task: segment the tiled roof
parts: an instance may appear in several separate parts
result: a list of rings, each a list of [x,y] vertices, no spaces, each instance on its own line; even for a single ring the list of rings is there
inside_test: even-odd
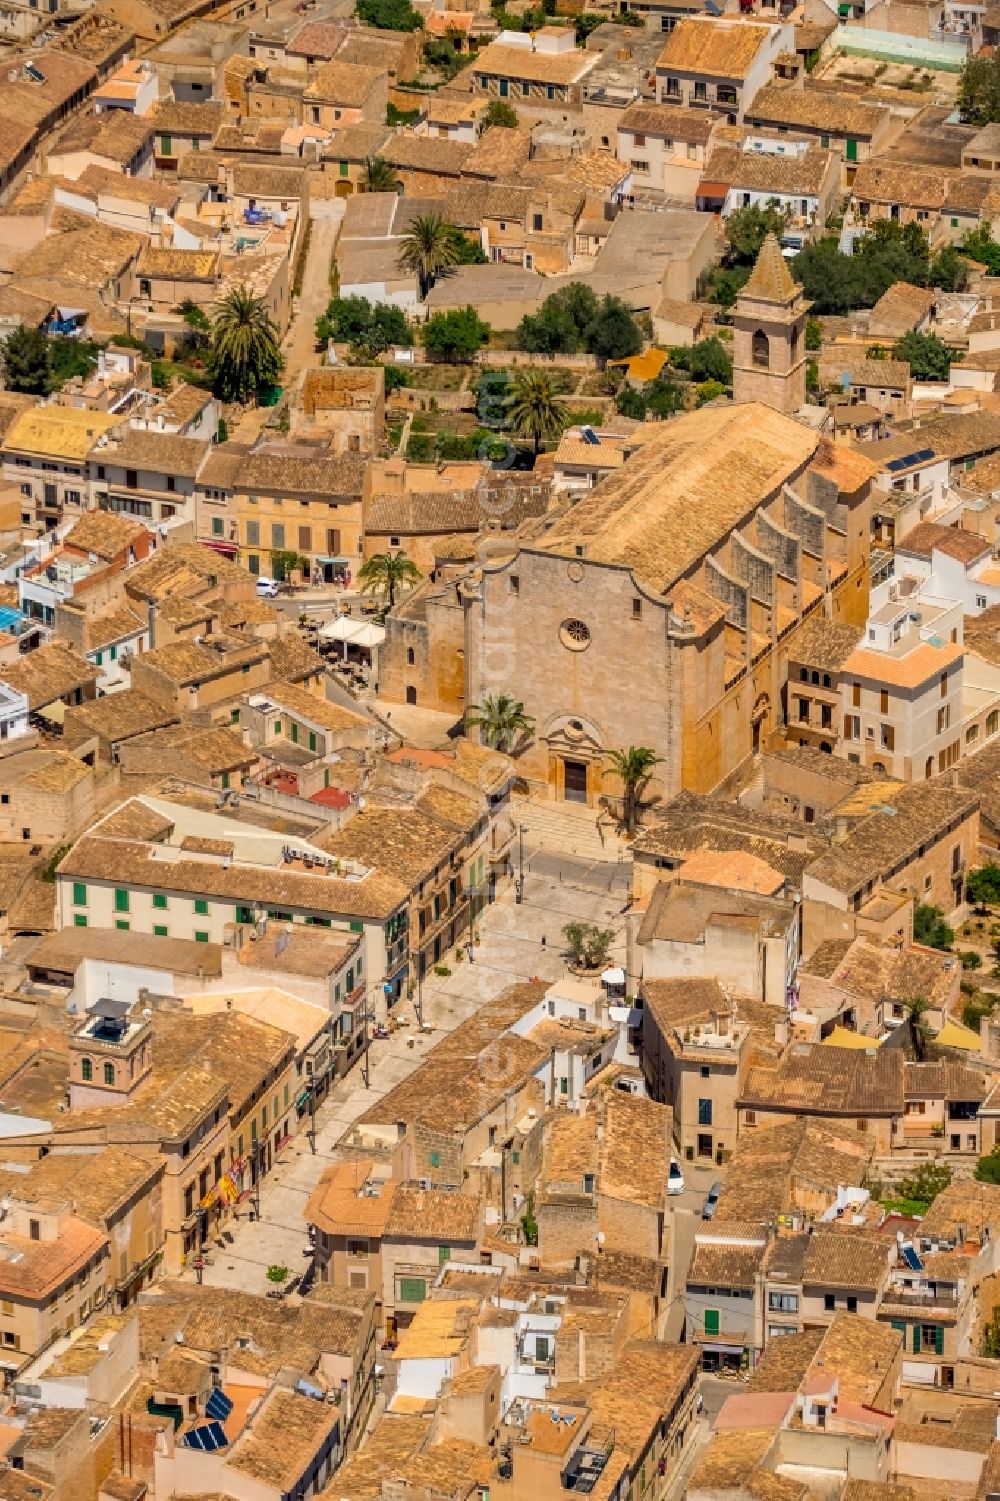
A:
[[[791,653],[795,661],[803,665],[833,672],[838,671],[857,645],[861,634],[859,627],[820,619],[814,619],[807,622],[798,636]]]
[[[223,104],[213,102],[204,103],[180,102],[170,99],[160,99],[150,118],[157,134],[174,134],[180,137],[193,136],[213,136],[223,118]]]
[[[705,179],[713,183],[726,183],[733,189],[773,193],[777,195],[813,196],[820,193],[834,158],[830,151],[815,147],[803,153],[786,156],[773,153],[745,151],[737,147],[725,145],[714,149],[704,169]],[[770,300],[786,301],[794,294],[795,286],[779,247],[778,252],[785,272],[777,277],[769,276],[768,281],[773,290]],[[755,290],[746,294],[761,296],[761,291]],[[762,287],[759,276],[755,287]],[[780,287],[780,295],[774,295]]]
[[[842,670],[845,676],[853,676],[874,683],[907,689],[919,688],[963,659],[965,649],[957,643],[946,642],[938,645],[926,640],[899,657],[859,647],[842,662]]]
[[[959,528],[930,522],[922,522],[896,541],[896,551],[929,560],[934,550],[944,553],[967,567],[993,552],[991,545],[986,538]]]
[[[96,667],[78,654],[72,646],[61,640],[54,640],[8,666],[0,667],[0,681],[27,695],[29,710],[41,709],[79,688],[89,686],[96,682],[99,672]]]
[[[888,1282],[890,1246],[884,1239],[838,1231],[816,1232],[807,1239],[802,1277],[805,1285],[865,1292],[878,1292]]]
[[[745,297],[784,305],[793,299],[798,289],[792,277],[776,236],[767,234],[750,276],[741,293]]]
[[[880,106],[865,104],[855,95],[808,87],[803,88],[774,82],[759,90],[744,113],[750,122],[811,128],[829,134],[845,135],[859,139],[871,139],[889,112]]]
[[[959,459],[990,453],[1000,448],[1000,418],[990,412],[981,411],[972,413],[945,416],[923,422],[918,426],[891,438],[868,444],[859,444],[857,450],[881,466],[893,459],[904,459],[929,450],[938,458]]]
[[[756,402],[704,408],[669,421],[623,468],[574,504],[534,545],[543,552],[585,557],[595,562],[623,564],[659,593],[666,593],[730,531],[814,457],[817,436],[774,409]]]
[[[704,17],[682,17],[675,25],[657,61],[657,70],[663,72],[695,73],[719,78],[743,80],[756,60],[762,48],[766,48],[772,35],[771,27],[747,21],[736,22]]]
[[[472,1195],[400,1185],[391,1198],[383,1230],[383,1235],[403,1240],[431,1240],[443,1245],[475,1244],[480,1227],[481,1213],[480,1201]]]
[[[54,1240],[36,1240],[6,1232],[0,1239],[0,1292],[5,1298],[37,1304],[48,1300],[55,1291],[70,1282],[86,1267],[107,1252],[109,1243],[105,1234],[74,1215],[65,1218],[60,1225],[58,1237]]]
[[[398,171],[421,171],[446,174],[452,177],[460,176],[475,148],[470,143],[444,138],[399,133],[387,141],[382,151],[383,158]]]
[[[4,440],[6,450],[73,461],[82,463],[98,437],[117,424],[118,419],[111,415],[80,408],[51,405],[33,407],[20,413],[8,427]]]
[[[897,1050],[873,1050],[871,1054],[810,1044],[795,1044],[775,1065],[751,1070],[738,1098],[741,1108],[863,1118],[902,1115],[904,1098],[903,1057]]]
[[[160,248],[147,244],[140,255],[136,270],[137,275],[153,278],[157,277],[209,281],[217,277],[221,257],[219,251]],[[153,436],[144,432],[143,436]]]
[[[110,561],[145,534],[147,529],[142,522],[115,512],[96,509],[84,514],[71,528],[64,538],[64,546],[88,553],[93,552],[102,560]]]
[[[229,899],[236,903],[289,907],[359,918],[388,918],[407,900],[408,889],[397,877],[372,869],[360,881],[262,866],[234,864],[228,867],[204,861],[154,859],[150,845],[126,838],[108,838],[106,823],[94,834],[83,836],[58,867],[62,874],[84,879],[114,880],[127,868],[130,882],[138,887]]]
[[[892,164],[876,159],[858,165],[852,190],[853,201],[901,204],[909,207],[941,210],[949,187],[949,174],[928,167],[903,164]]]
[[[293,683],[273,682],[267,686],[267,695],[277,704],[291,713],[331,731],[336,732],[361,728],[370,723],[363,713],[342,706],[308,691]]]
[[[880,801],[869,813],[858,820],[845,838],[816,859],[808,868],[807,875],[811,879],[848,895],[878,878],[886,879],[914,858],[920,845],[929,845],[949,826],[975,815],[979,799],[970,792],[936,781],[900,785],[889,793],[880,791]]]
[[[161,728],[177,721],[177,713],[150,699],[133,689],[127,689],[120,693],[106,695],[91,702],[75,706],[70,710],[68,732],[75,742],[78,727],[85,735],[98,735],[109,742],[114,743]]]
[[[193,479],[212,447],[208,441],[168,433],[129,427],[118,442],[101,450],[99,456],[105,463],[122,464],[128,467]]]
[[[660,136],[672,141],[688,143],[706,144],[716,124],[716,118],[706,110],[641,101],[636,101],[623,112],[618,121],[618,130]]]
[[[376,83],[378,75],[375,71],[334,59],[316,67],[303,94],[303,100],[307,102],[327,103],[346,108],[360,108],[364,105]]]
[[[511,46],[496,39],[480,50],[472,60],[471,69],[475,75],[510,78],[545,84],[568,85],[575,83],[594,67],[598,60],[598,54],[588,54],[577,49],[560,53],[537,51],[517,46]]]
[[[286,445],[268,445],[250,450],[239,469],[237,488],[247,493],[268,492],[280,495],[313,494],[325,497],[359,497],[363,486],[365,461],[361,455],[346,453],[333,457]]]

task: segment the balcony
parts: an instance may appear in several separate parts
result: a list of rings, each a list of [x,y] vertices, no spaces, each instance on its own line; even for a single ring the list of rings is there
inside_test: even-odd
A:
[[[923,1316],[939,1314],[945,1317],[954,1317],[961,1301],[958,1288],[951,1286],[940,1286],[933,1289],[929,1287],[909,1289],[891,1287],[885,1295],[881,1306],[883,1312],[898,1309]]]

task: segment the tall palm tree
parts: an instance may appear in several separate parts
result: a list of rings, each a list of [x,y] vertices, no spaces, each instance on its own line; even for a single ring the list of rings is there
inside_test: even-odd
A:
[[[515,376],[506,404],[508,415],[515,432],[531,438],[536,458],[544,440],[558,438],[565,424],[564,404],[556,397],[551,376],[544,371],[526,370]]]
[[[630,746],[627,750],[615,750],[606,754],[612,769],[622,783],[624,808],[624,822],[627,832],[634,832],[637,820],[639,797],[649,779],[654,766],[662,761],[651,748]]]
[[[245,285],[232,287],[219,304],[213,321],[211,357],[215,391],[222,399],[246,402],[256,397],[261,388],[274,384],[281,369],[279,333],[268,312],[265,302]]]
[[[523,703],[509,695],[502,693],[497,695],[486,695],[481,704],[471,704],[465,715],[465,727],[479,727],[482,740],[494,749],[508,752],[521,735],[530,736],[534,729],[534,721],[525,713]]]
[[[419,569],[403,552],[376,554],[361,566],[358,573],[358,583],[364,588],[368,588],[382,595],[389,610],[394,606],[397,588],[403,584],[415,584],[421,577]]]
[[[399,186],[398,179],[393,168],[382,156],[374,155],[366,159],[361,185],[364,192],[396,192]]]
[[[454,226],[445,221],[440,214],[432,212],[414,218],[402,239],[399,257],[400,265],[418,274],[422,294],[431,286],[438,274],[456,263],[458,252],[456,245],[457,234]]]

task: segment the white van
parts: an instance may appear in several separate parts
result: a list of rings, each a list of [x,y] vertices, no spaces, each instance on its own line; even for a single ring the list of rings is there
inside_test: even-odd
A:
[[[277,581],[270,577],[262,576],[257,579],[256,590],[257,596],[262,598],[271,599],[278,597],[279,593],[279,585]]]

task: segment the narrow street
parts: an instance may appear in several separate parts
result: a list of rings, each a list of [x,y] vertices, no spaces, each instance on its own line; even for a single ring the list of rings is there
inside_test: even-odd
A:
[[[330,270],[344,214],[344,200],[338,199],[312,204],[311,230],[301,291],[296,300],[294,313],[282,345],[282,352],[285,363],[283,382],[286,388],[292,385],[302,369],[319,363],[320,358],[315,349],[315,324],[318,317],[324,312],[331,297]]]
[[[624,958],[624,934],[620,895],[608,892],[617,868],[578,865],[574,882],[570,859],[563,879],[528,874],[522,906],[516,905],[513,881],[480,920],[481,942],[471,962],[449,960],[450,976],[429,975],[422,988],[423,1019],[435,1029],[427,1035],[404,1027],[388,1039],[373,1041],[370,1052],[370,1087],[366,1088],[360,1064],[335,1086],[315,1117],[315,1154],[304,1130],[291,1142],[261,1186],[261,1220],[251,1222],[249,1202],[240,1205],[239,1218],[226,1227],[232,1242],[211,1241],[205,1248],[204,1284],[262,1292],[270,1288],[265,1275],[269,1264],[286,1265],[294,1278],[308,1267],[309,1246],[304,1217],[305,1205],[325,1166],[338,1158],[338,1143],[367,1109],[415,1070],[438,1041],[512,983],[538,977],[554,982],[564,971],[561,928],[571,920],[591,921],[616,929],[612,963]],[[401,999],[396,1009],[399,1016],[414,1019],[413,1005]]]

